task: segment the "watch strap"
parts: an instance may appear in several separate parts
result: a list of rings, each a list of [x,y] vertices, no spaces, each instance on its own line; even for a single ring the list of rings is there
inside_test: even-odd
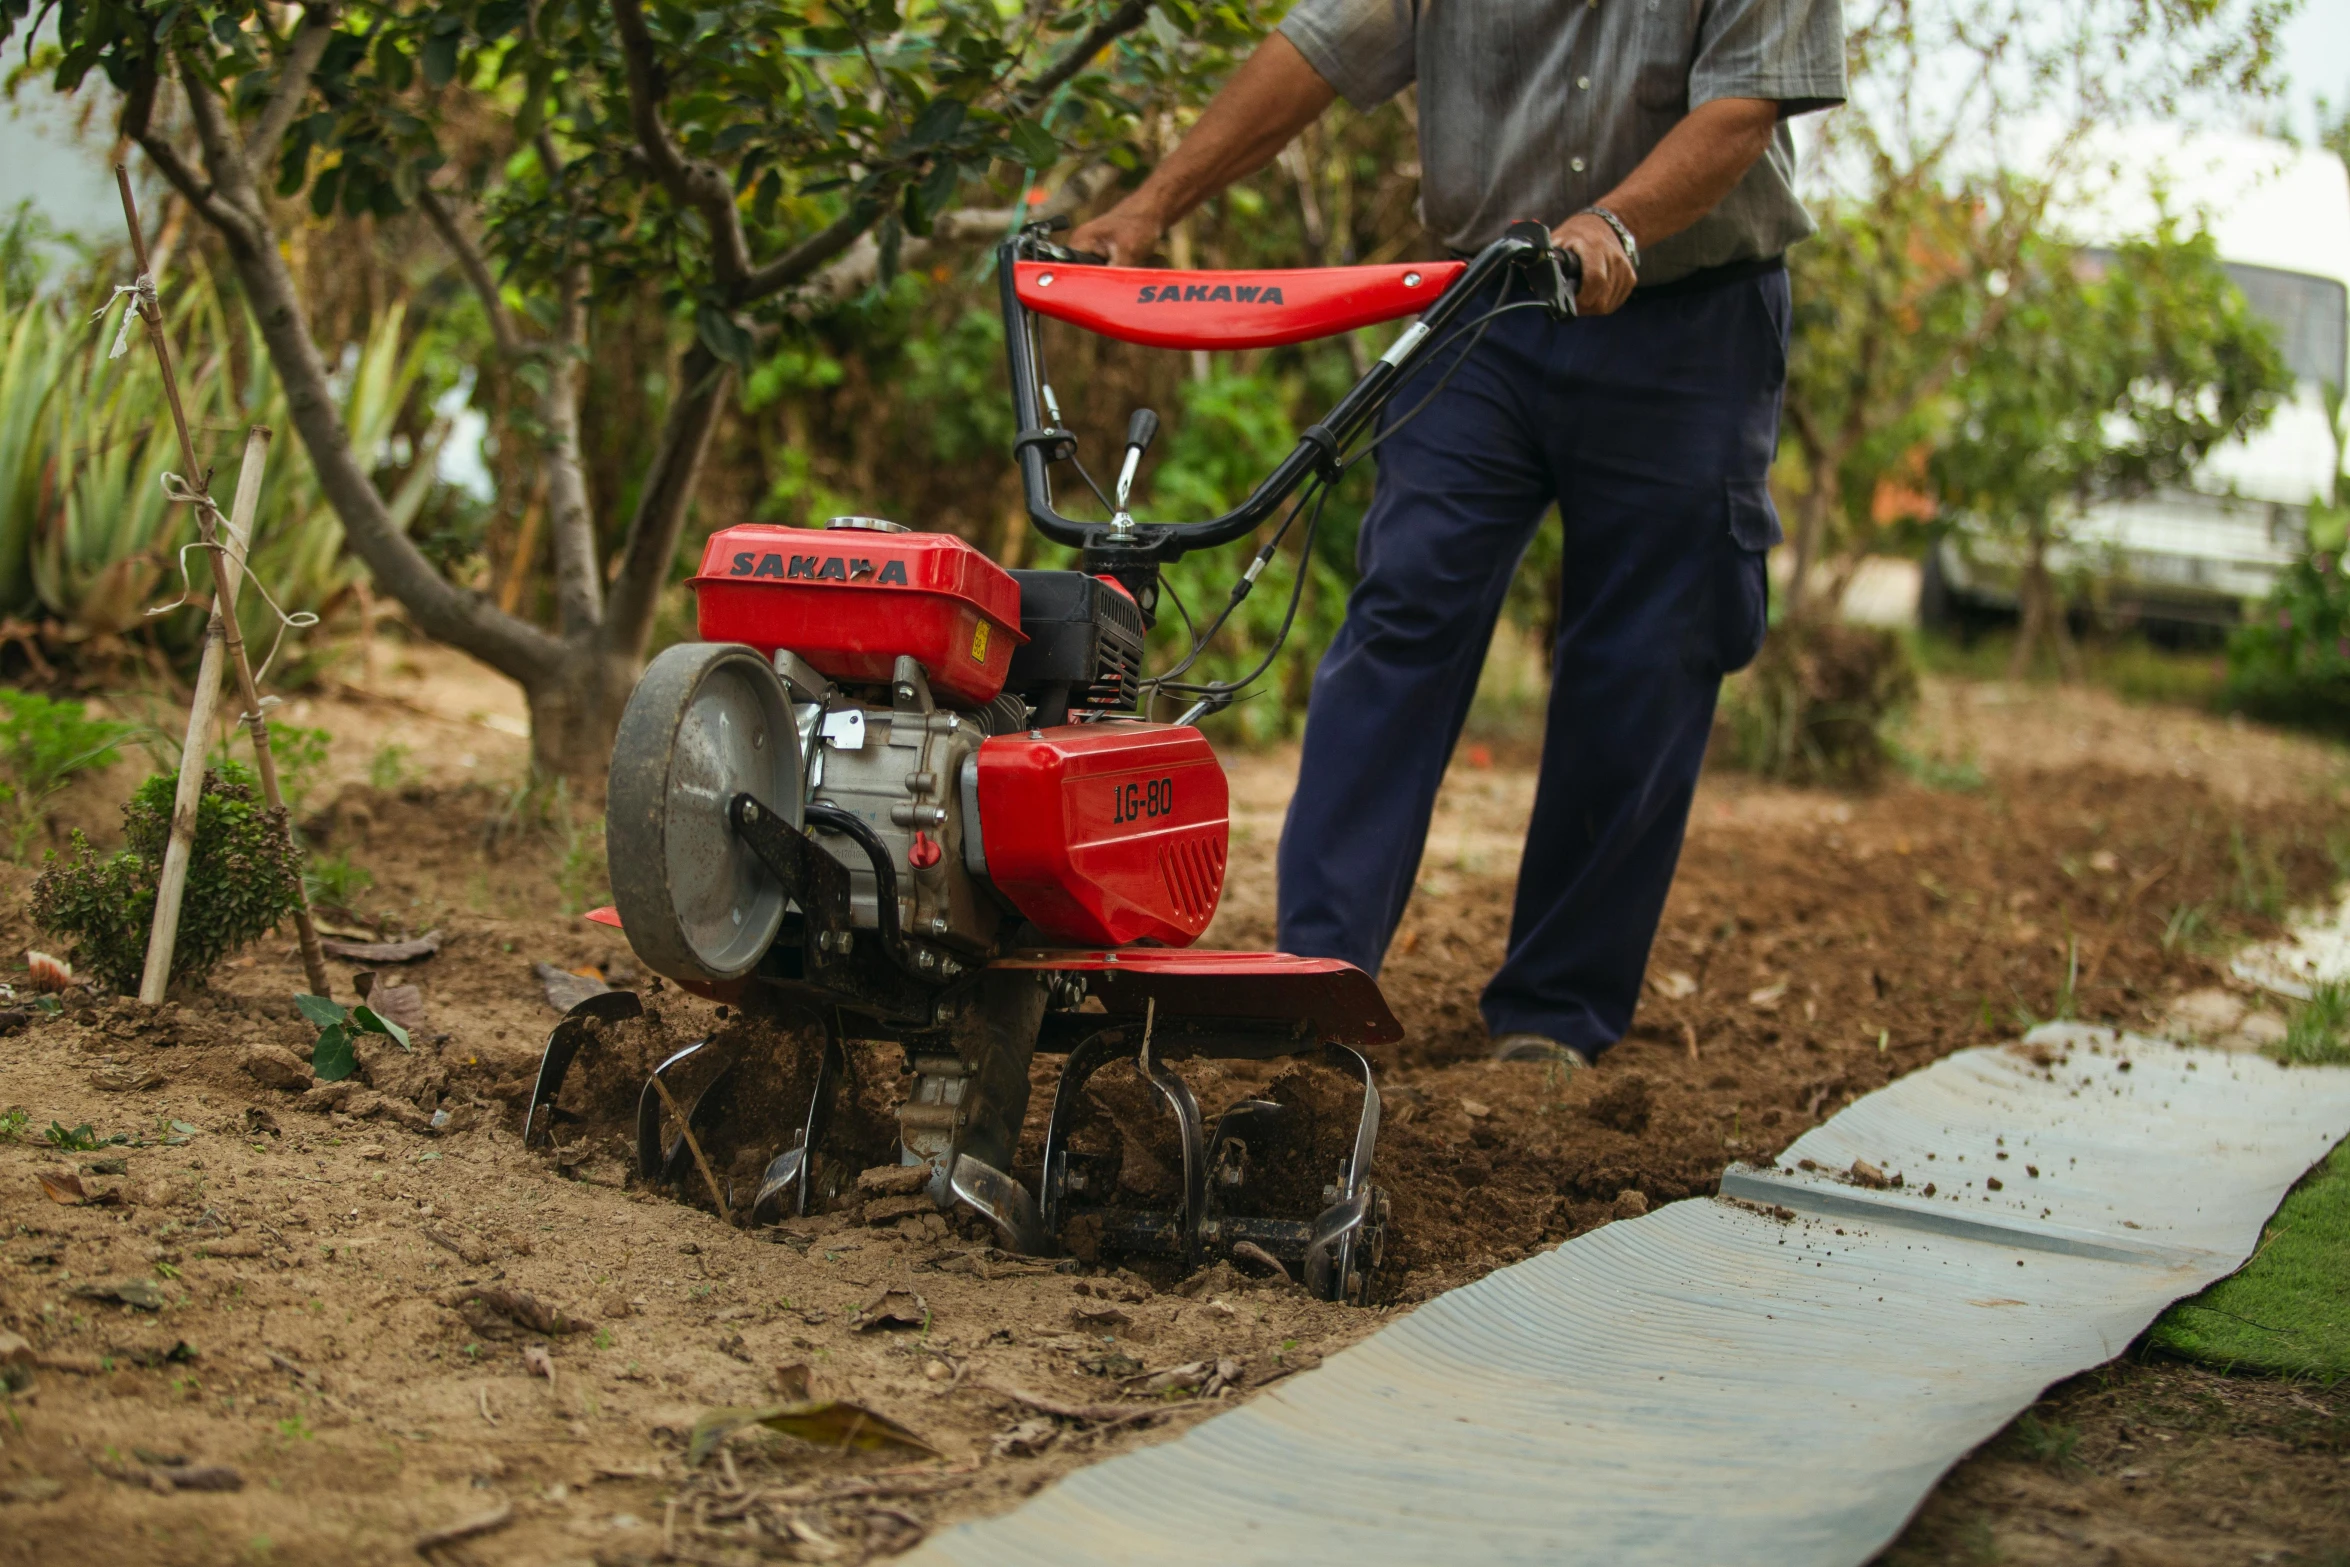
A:
[[[1597,217],[1611,229],[1618,239],[1629,263],[1637,275],[1641,260],[1638,243],[1628,227],[1616,214],[1603,206],[1591,205],[1581,211]]]

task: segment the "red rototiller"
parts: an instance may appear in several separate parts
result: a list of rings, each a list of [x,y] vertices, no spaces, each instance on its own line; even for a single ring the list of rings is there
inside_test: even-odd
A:
[[[1100,1251],[1199,1263],[1234,1254],[1279,1260],[1324,1299],[1362,1301],[1382,1248],[1387,1201],[1370,1179],[1381,1104],[1363,1048],[1401,1036],[1374,980],[1343,961],[1191,948],[1217,909],[1228,855],[1227,780],[1196,723],[1248,683],[1179,683],[1304,513],[1309,541],[1322,499],[1399,386],[1448,349],[1456,366],[1497,313],[1530,308],[1571,315],[1575,260],[1525,223],[1469,261],[1243,273],[1110,267],[1056,245],[1039,224],[1001,246],[1000,289],[1028,515],[1039,533],[1080,553],[1076,569],[1005,571],[961,539],[870,517],[835,517],[824,530],[745,524],[713,533],[692,582],[701,638],[656,656],[627,703],[611,762],[607,821],[614,922],[648,968],[705,997],[824,1020],[810,1103],[772,1133],[773,1155],[755,1189],[728,1195],[756,1221],[806,1213],[857,1173],[826,1147],[848,1039],[901,1044],[912,1084],[897,1112],[899,1155],[941,1210],[968,1204],[1018,1253],[1050,1254],[1077,1220]],[[1046,378],[1035,317],[1045,315],[1136,344],[1219,350],[1289,344],[1415,314],[1420,317],[1237,509],[1205,523],[1139,523],[1127,503],[1157,416],[1136,413],[1112,495],[1092,487],[1109,520],[1078,522],[1055,509],[1048,474],[1079,454]],[[1316,1056],[1361,1082],[1361,1110],[1313,1210],[1267,1215],[1252,1193],[1294,1117],[1271,1098],[1246,1098],[1208,1119],[1174,1061]],[[1177,1123],[1181,1191],[1172,1209],[1120,1202],[1116,1155],[1073,1148],[1090,1077],[1130,1058]],[[1164,565],[1189,551],[1236,542],[1270,523],[1274,528],[1188,656],[1154,679],[1142,670]],[[633,993],[611,993],[578,1006],[551,1034],[528,1115],[531,1141],[549,1138],[565,1073],[593,1028],[638,1012]],[[1036,1050],[1065,1054],[1034,1196],[1011,1175]],[[636,1154],[645,1177],[676,1182],[689,1170],[667,1080],[644,1086]],[[729,1064],[679,1107],[687,1127],[711,1126],[734,1103]],[[1188,702],[1177,722],[1150,721],[1153,702]],[[705,1040],[660,1063],[663,1075],[713,1046]]]

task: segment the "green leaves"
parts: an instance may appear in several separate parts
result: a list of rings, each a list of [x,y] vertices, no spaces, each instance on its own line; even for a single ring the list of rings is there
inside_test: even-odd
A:
[[[402,1025],[381,1016],[364,1004],[352,1010],[350,1021],[356,1030],[381,1034],[392,1039],[405,1050],[412,1050],[410,1036]]]
[[[291,840],[286,814],[263,805],[250,770],[233,762],[205,774],[171,979],[205,974],[224,957],[278,925],[299,905],[301,853]],[[78,830],[72,837],[72,858],[53,860],[33,886],[32,914],[40,928],[71,939],[77,965],[86,965],[104,983],[127,994],[139,988],[153,915],[156,885],[169,831],[177,780],[161,773],[144,782],[123,809],[124,848],[103,860]]]
[[[405,1050],[413,1049],[407,1029],[364,1005],[346,1007],[327,998],[308,993],[295,995],[295,1004],[302,1017],[322,1030],[310,1056],[314,1075],[321,1082],[339,1081],[355,1074],[358,1064],[355,1048],[356,1035],[372,1032],[390,1038]]]
[[[1031,121],[1022,121],[1012,126],[1008,135],[1009,149],[1019,162],[1032,169],[1042,170],[1051,167],[1062,155],[1061,144],[1041,124]]]
[[[320,1082],[333,1082],[348,1078],[356,1072],[358,1063],[348,1027],[340,1023],[324,1029],[314,1047],[311,1061],[314,1077]]]

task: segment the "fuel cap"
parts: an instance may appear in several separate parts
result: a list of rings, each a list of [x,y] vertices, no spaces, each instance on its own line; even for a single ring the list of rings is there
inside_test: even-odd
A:
[[[856,515],[845,515],[828,518],[825,525],[826,530],[868,531],[881,533],[898,534],[911,531],[907,525],[876,517]]]

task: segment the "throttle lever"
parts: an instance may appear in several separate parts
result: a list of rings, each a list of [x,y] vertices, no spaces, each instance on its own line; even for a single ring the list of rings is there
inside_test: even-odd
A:
[[[1554,321],[1577,317],[1576,297],[1581,283],[1581,261],[1579,256],[1554,244],[1549,227],[1533,220],[1518,220],[1506,230],[1505,237],[1521,240],[1535,247],[1535,254],[1522,263],[1541,306]]]
[[[1023,226],[1021,233],[1024,249],[1031,258],[1061,264],[1092,265],[1107,265],[1110,257],[1098,253],[1072,249],[1048,239],[1045,235],[1070,228],[1070,220],[1064,213],[1036,221]]]
[[[1126,511],[1128,498],[1141,461],[1158,432],[1160,422],[1157,414],[1149,408],[1139,408],[1130,417],[1124,460],[1115,487],[1116,510],[1122,514]]]

